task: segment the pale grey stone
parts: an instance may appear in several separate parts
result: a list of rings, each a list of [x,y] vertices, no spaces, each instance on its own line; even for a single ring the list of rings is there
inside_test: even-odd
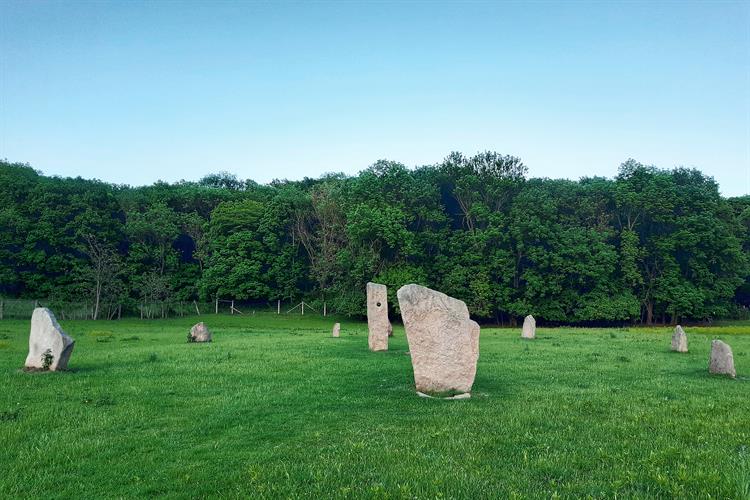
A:
[[[54,371],[66,369],[74,347],[75,341],[64,332],[58,323],[53,313],[48,308],[35,308],[32,315],[29,342],[29,351],[25,363],[25,368],[43,369],[45,353],[52,358],[47,369]]]
[[[736,373],[734,365],[732,349],[729,345],[719,340],[713,340],[712,343],[709,364],[709,372],[713,374],[727,375],[732,378],[736,378]]]
[[[404,324],[411,357],[417,391],[426,394],[455,393],[461,394],[470,393],[474,381],[479,353],[479,325],[470,319],[468,310],[465,303],[447,295],[416,284],[409,284],[399,289],[397,295]]]
[[[367,283],[367,308],[368,328],[369,332],[368,337],[368,344],[371,351],[383,351],[388,350],[388,340],[389,334],[392,330],[388,315],[387,294],[387,286],[374,283]]]
[[[688,353],[688,346],[687,337],[684,331],[680,325],[677,325],[673,333],[671,340],[671,350],[682,353]]]
[[[536,325],[535,318],[531,315],[527,315],[524,320],[522,331],[522,338],[529,339],[535,339]]]
[[[335,323],[332,330],[332,337],[337,338],[341,337],[340,336],[340,323]]]
[[[210,331],[204,323],[200,322],[192,327],[190,333],[190,342],[212,342],[212,335]]]
[[[433,396],[417,391],[418,396],[425,398],[435,399],[456,400],[468,399],[472,397],[470,393],[457,394],[457,395],[441,398]]]

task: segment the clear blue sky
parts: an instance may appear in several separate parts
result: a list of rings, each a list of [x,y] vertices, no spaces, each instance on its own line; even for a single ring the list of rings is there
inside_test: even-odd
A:
[[[614,176],[620,163],[630,157],[662,167],[693,166],[716,178],[725,196],[750,193],[750,2],[591,3],[587,2],[414,2],[257,3],[253,2],[48,2],[0,0],[0,158],[30,163],[47,174],[80,176],[136,185],[162,180],[197,179],[207,173],[225,170],[263,183],[275,178],[316,177],[327,171],[355,173],[383,157],[413,166],[437,162],[454,149],[468,154],[487,149],[520,156],[536,177]]]

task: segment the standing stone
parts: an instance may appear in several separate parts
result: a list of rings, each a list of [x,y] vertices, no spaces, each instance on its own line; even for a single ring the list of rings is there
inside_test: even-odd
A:
[[[470,319],[466,303],[425,287],[414,284],[408,284],[399,289],[397,295],[404,324],[413,367],[416,388],[419,393],[443,395],[468,394],[471,390],[475,376],[479,350],[479,325]]]
[[[524,320],[522,331],[522,338],[527,339],[535,339],[536,324],[535,319],[532,315],[527,315]]]
[[[341,337],[340,336],[340,323],[335,323],[332,330],[332,337],[337,338]]]
[[[212,342],[212,334],[203,322],[200,322],[192,327],[190,333],[189,342]]]
[[[713,340],[712,345],[709,364],[709,372],[713,374],[726,375],[732,378],[736,378],[736,373],[733,360],[733,354],[730,346],[727,344],[719,340]]]
[[[58,323],[53,313],[48,308],[35,308],[32,315],[29,342],[29,352],[25,362],[25,368],[45,369],[45,358],[47,358],[47,369],[54,371],[66,369],[70,357],[74,347],[75,341],[64,332]]]
[[[388,349],[388,341],[389,333],[392,329],[388,316],[387,295],[387,286],[373,283],[367,283],[367,312],[369,333],[368,338],[369,349],[373,351],[384,351]]]
[[[687,353],[688,351],[687,337],[681,326],[677,325],[672,336],[671,343],[671,350],[682,353]]]

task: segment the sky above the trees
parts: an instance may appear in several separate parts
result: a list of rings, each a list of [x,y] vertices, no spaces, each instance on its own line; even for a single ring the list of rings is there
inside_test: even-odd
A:
[[[750,2],[589,3],[585,2],[360,3],[140,2],[28,2],[0,0],[0,158],[27,163],[49,175],[79,176],[136,185],[159,181],[196,180],[210,172],[226,171],[264,183],[276,178],[317,177],[326,172],[356,173],[383,157],[413,166],[439,162],[453,149],[468,154],[487,149],[521,157],[533,177],[615,176],[619,164],[631,157],[647,165],[696,167],[717,180],[724,195],[750,194]]]

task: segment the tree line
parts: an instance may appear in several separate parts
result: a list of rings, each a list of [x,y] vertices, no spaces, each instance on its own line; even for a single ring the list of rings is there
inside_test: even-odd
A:
[[[339,314],[365,315],[365,285],[369,280],[388,285],[392,308],[397,288],[413,281],[465,300],[474,318],[511,325],[528,313],[547,323],[699,321],[746,315],[750,301],[750,196],[723,199],[714,180],[695,169],[661,169],[629,160],[622,164],[615,179],[596,177],[571,180],[527,178],[527,168],[518,158],[486,151],[471,157],[452,152],[442,163],[410,169],[397,162],[380,160],[354,177],[338,174],[262,185],[224,173],[209,175],[197,182],[159,183],[143,187],[120,186],[93,180],[44,176],[26,164],[0,161],[0,296],[88,301],[94,318],[110,317],[114,307],[133,314],[142,303],[228,299],[255,302],[304,299],[313,303],[323,301]]]

